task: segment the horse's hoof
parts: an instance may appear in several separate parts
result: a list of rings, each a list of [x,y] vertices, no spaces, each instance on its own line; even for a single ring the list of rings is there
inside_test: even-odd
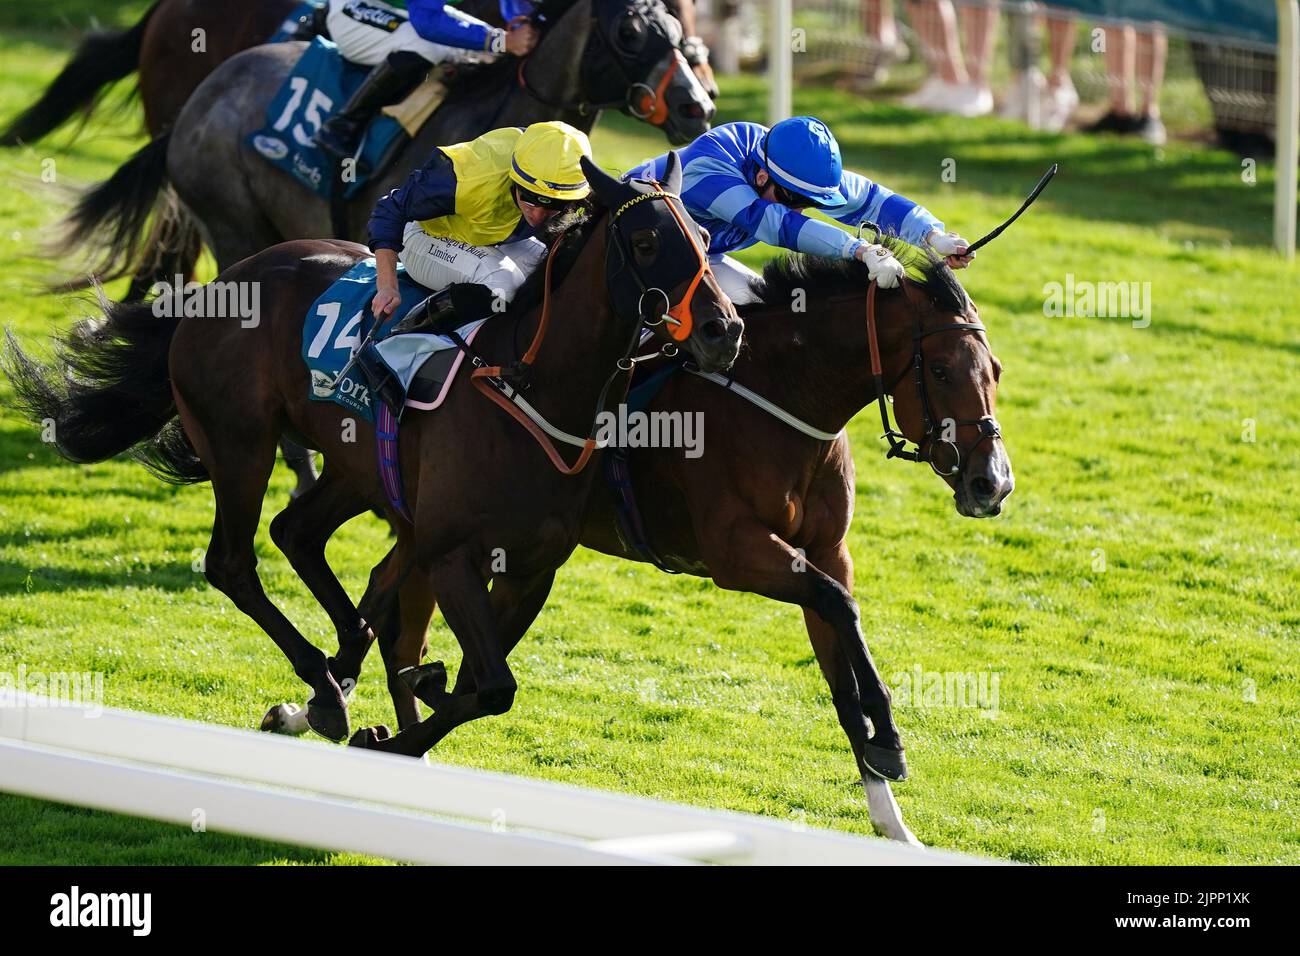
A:
[[[440,703],[446,696],[447,673],[444,663],[439,660],[406,668],[399,672],[399,676],[415,696],[429,707],[437,710]]]
[[[308,703],[307,710],[307,722],[311,729],[325,738],[334,742],[340,742],[348,737],[350,729],[348,715],[346,708],[329,707],[318,705],[313,701]]]
[[[298,705],[291,703],[283,703],[271,707],[263,717],[259,729],[264,732],[292,735],[301,735],[309,729],[306,712]]]
[[[863,760],[865,769],[874,775],[888,781],[899,782],[907,779],[908,771],[903,749],[891,750],[868,743],[864,746]]]
[[[366,749],[375,749],[380,741],[390,739],[391,733],[387,727],[383,725],[361,728],[353,734],[348,742],[348,746]]]

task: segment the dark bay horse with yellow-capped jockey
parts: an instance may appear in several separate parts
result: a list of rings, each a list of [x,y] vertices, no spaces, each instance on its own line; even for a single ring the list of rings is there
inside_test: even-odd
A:
[[[548,289],[539,303],[527,284],[507,313],[486,322],[473,343],[484,364],[459,378],[438,411],[409,416],[401,431],[400,459],[411,522],[389,503],[375,465],[375,429],[335,403],[310,401],[308,371],[300,356],[304,316],[316,298],[369,251],[348,241],[302,240],[274,246],[222,272],[221,283],[258,283],[262,308],[257,322],[209,317],[162,318],[149,303],[108,305],[105,320],[80,324],[62,340],[57,369],[41,368],[10,337],[3,363],[22,404],[36,421],[53,420],[57,451],[76,462],[97,461],[130,450],[172,481],[212,481],[217,510],[205,563],[206,578],[271,635],[313,694],[305,715],[311,727],[329,739],[342,740],[350,733],[345,694],[378,630],[391,653],[401,622],[430,617],[434,592],[474,674],[475,688],[399,734],[400,744],[420,754],[459,723],[509,709],[516,687],[505,657],[539,613],[557,570],[576,546],[596,469],[588,468],[596,443],[588,438],[573,465],[566,464],[541,428],[588,436],[603,402],[625,390],[629,357],[647,324],[673,348],[680,346],[704,367],[723,371],[736,359],[742,324],[708,268],[705,239],[676,194],[681,184],[675,153],[662,187],[638,181],[622,183],[582,160],[598,209],[588,222],[563,232],[544,272]],[[265,594],[257,574],[254,539],[279,437],[290,428],[326,454],[323,478],[272,521],[272,537],[338,628],[340,651],[330,659],[307,640]],[[359,611],[325,561],[325,542],[348,517],[381,505],[399,532],[394,550],[375,570]],[[502,397],[508,381],[526,390],[535,418]],[[491,562],[498,550],[510,556],[505,570]],[[534,342],[520,360],[519,343]]]

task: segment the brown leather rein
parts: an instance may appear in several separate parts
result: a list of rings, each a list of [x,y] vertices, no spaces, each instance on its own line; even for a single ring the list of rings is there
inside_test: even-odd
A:
[[[678,328],[685,327],[688,336],[692,326],[690,315],[691,300],[703,275],[712,275],[707,259],[674,204],[681,197],[661,189],[642,194],[625,203],[611,214],[608,229],[617,230],[617,219],[630,207],[644,201],[660,199],[667,201],[674,219],[695,250],[701,264],[681,302],[675,305],[664,295],[667,313],[656,322],[648,322],[643,311],[639,311],[638,320],[627,351],[606,381],[597,403],[597,415],[602,410],[610,386],[620,373],[631,371],[636,360],[631,357],[639,342],[642,329],[647,325],[657,325],[667,320],[676,321]],[[595,436],[595,421],[573,465],[568,465],[547,433],[515,400],[516,392],[504,378],[505,370],[500,365],[484,366],[474,368],[470,378],[475,387],[519,422],[537,442],[553,465],[562,475],[573,476],[584,470],[598,446]],[[551,315],[553,266],[562,236],[556,239],[547,257],[544,276],[543,303],[537,328],[529,347],[518,364],[526,368],[533,364],[547,333]],[[643,290],[642,301],[646,287],[642,279],[628,262],[629,267]],[[684,320],[678,313],[685,308]]]

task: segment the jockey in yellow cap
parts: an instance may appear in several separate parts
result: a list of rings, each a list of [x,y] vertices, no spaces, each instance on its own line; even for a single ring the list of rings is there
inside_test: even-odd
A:
[[[435,292],[454,284],[470,283],[486,287],[497,301],[508,302],[545,255],[547,246],[537,235],[554,215],[571,208],[590,193],[579,160],[592,154],[586,134],[559,121],[493,130],[472,141],[436,149],[432,158],[377,203],[369,222],[370,246],[376,257],[379,287],[372,305],[377,318],[391,313],[400,304],[396,268],[399,258],[411,278]]]

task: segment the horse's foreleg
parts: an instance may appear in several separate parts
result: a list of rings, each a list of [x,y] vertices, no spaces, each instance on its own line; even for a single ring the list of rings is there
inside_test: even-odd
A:
[[[543,607],[553,585],[555,571],[529,577],[501,576],[494,578],[490,598],[496,616],[504,652],[508,656],[527,632]],[[453,694],[471,693],[475,688],[472,672],[468,667],[460,667]]]
[[[858,608],[848,588],[819,565],[819,560],[828,562],[831,571],[845,577],[840,565],[848,561],[847,552],[838,547],[823,554],[805,555],[755,519],[745,517],[705,534],[701,542],[703,555],[716,583],[724,589],[750,592],[797,605],[826,624],[844,661],[837,674],[840,688],[834,699],[841,721],[852,740],[870,734],[855,750],[862,767],[886,779],[902,780],[907,774],[899,732],[892,715],[888,689],[871,659],[861,628]],[[869,718],[873,726],[868,730],[864,718]],[[849,732],[849,726],[862,728]]]
[[[873,771],[867,761],[871,743],[857,682],[834,628],[812,610],[805,609],[804,616],[810,641],[830,690],[839,721],[851,744],[867,796],[870,818],[874,827],[881,836],[919,846],[919,842],[906,825],[888,782]],[[836,555],[822,557],[818,563],[848,591],[852,589],[852,562],[839,560]]]
[[[386,741],[369,732],[354,735],[353,744],[413,756],[425,753],[460,724],[485,716],[503,713],[511,707],[517,686],[505,658],[534,620],[549,593],[554,577],[554,570],[527,577],[500,576],[495,579],[490,594],[477,566],[463,553],[450,558],[430,575],[431,592],[441,603],[443,615],[462,647],[463,659],[454,693],[439,696],[434,714]]]
[[[417,697],[432,707],[436,707],[445,691],[446,673],[441,661],[420,666],[427,644],[427,630],[435,605],[435,594],[428,578],[418,567],[410,573],[400,586],[397,614],[390,616],[380,636],[380,644],[386,666],[389,689],[396,713],[398,728],[402,730],[419,722],[420,716]]]

